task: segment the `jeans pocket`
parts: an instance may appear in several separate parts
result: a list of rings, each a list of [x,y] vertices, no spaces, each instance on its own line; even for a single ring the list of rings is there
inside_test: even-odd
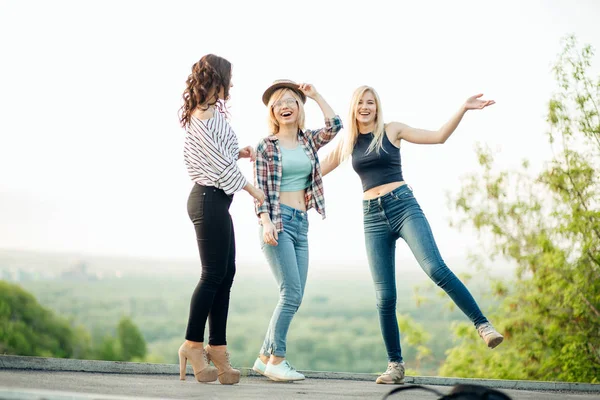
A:
[[[392,198],[395,200],[399,201],[406,200],[412,197],[413,197],[413,195],[412,191],[408,190],[407,191],[403,191],[399,193],[390,192]]]
[[[292,214],[288,213],[283,213],[282,211],[281,216],[282,222],[291,222],[294,218]]]
[[[187,209],[189,217],[192,221],[196,221],[202,219],[204,216],[204,212],[206,200],[205,197],[205,193],[192,193],[188,199],[187,205]]]

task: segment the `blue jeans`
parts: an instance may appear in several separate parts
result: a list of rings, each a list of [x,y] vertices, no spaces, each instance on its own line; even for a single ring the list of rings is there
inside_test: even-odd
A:
[[[378,198],[370,200],[363,200],[364,229],[366,249],[373,281],[375,286],[380,325],[388,356],[388,361],[402,362],[400,338],[396,313],[397,297],[395,275],[395,254],[396,242],[400,237],[406,242],[421,267],[430,278],[449,295],[454,302],[477,327],[487,321],[471,294],[464,285],[446,265],[441,256],[426,218],[408,185],[404,185]]]
[[[272,316],[260,354],[268,356],[272,354],[278,357],[285,357],[286,351],[286,339],[288,330],[292,320],[302,301],[307,278],[309,254],[308,247],[308,229],[309,225],[306,212],[282,204],[281,209],[284,231],[278,234],[278,246],[272,246],[263,242],[263,230],[261,225],[260,232],[260,244],[279,287],[280,298]]]

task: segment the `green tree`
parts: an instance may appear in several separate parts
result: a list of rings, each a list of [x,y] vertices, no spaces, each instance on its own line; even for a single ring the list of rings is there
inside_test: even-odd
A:
[[[105,335],[99,345],[95,350],[94,354],[95,354],[94,358],[99,360],[112,361],[125,361],[121,354],[121,350],[119,341],[114,337],[110,335]]]
[[[92,350],[92,342],[89,332],[81,326],[72,327],[69,321],[56,315],[51,311],[41,306],[33,296],[19,286],[5,281],[0,281],[0,354],[9,354],[31,356],[110,360],[128,361],[145,359],[147,352],[146,343],[138,327],[127,317],[122,318],[117,327],[117,336],[105,335],[101,341]]]
[[[146,358],[147,352],[147,346],[143,336],[138,328],[129,317],[122,317],[116,328],[116,337],[106,333],[95,349],[95,358],[102,360],[127,361],[140,361]]]
[[[120,321],[117,327],[117,334],[121,352],[121,356],[124,361],[130,361],[136,359],[141,360],[146,356],[147,348],[144,338],[137,326],[132,321],[129,317],[123,317]]]
[[[399,314],[397,317],[399,329],[402,334],[402,345],[416,350],[414,366],[414,369],[406,372],[412,375],[417,375],[422,366],[423,361],[432,360],[432,350],[425,345],[431,340],[431,334],[420,324],[408,315]]]
[[[52,312],[41,306],[33,296],[17,285],[11,284],[5,281],[0,281],[0,354],[14,354],[32,356],[69,357],[73,355],[76,340],[76,336],[66,320],[57,316]],[[88,350],[78,348],[79,352],[84,353]]]
[[[527,379],[599,382],[600,372],[600,122],[599,117],[600,81],[589,78],[593,51],[589,46],[580,48],[572,35],[564,40],[564,49],[558,58],[553,69],[559,87],[549,102],[547,121],[549,125],[548,139],[554,155],[552,159],[537,176],[532,177],[527,160],[518,170],[496,172],[492,152],[483,148],[477,149],[483,172],[469,176],[454,203],[460,225],[472,226],[491,244],[486,252],[493,257],[504,257],[516,263],[516,275],[512,281],[494,281],[492,290],[501,302],[494,319],[499,330],[505,333],[505,344],[492,352],[484,347],[475,333],[464,324],[457,324],[455,331],[459,344],[447,352],[447,359],[439,372],[443,375],[515,379]]]

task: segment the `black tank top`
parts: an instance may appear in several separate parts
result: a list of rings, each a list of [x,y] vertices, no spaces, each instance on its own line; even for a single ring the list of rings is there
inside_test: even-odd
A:
[[[359,134],[352,153],[352,166],[359,176],[362,182],[363,192],[377,186],[393,182],[403,181],[401,162],[400,149],[391,143],[388,138],[385,131],[381,150],[374,149],[368,154],[366,154],[368,148],[374,137],[373,133],[365,134]]]

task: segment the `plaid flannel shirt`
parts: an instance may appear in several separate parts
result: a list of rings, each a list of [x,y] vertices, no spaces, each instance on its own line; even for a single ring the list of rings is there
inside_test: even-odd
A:
[[[265,200],[260,207],[255,200],[255,209],[258,216],[264,212],[268,213],[278,232],[282,232],[284,228],[282,223],[280,203],[280,190],[282,175],[282,164],[281,151],[277,135],[272,135],[261,140],[256,148],[256,158],[254,171],[255,185],[265,192]],[[313,208],[325,219],[325,204],[321,168],[318,158],[317,151],[332,140],[343,127],[341,119],[337,116],[325,120],[325,127],[318,130],[307,130],[298,132],[298,140],[312,164],[311,182],[305,193],[306,210]]]

